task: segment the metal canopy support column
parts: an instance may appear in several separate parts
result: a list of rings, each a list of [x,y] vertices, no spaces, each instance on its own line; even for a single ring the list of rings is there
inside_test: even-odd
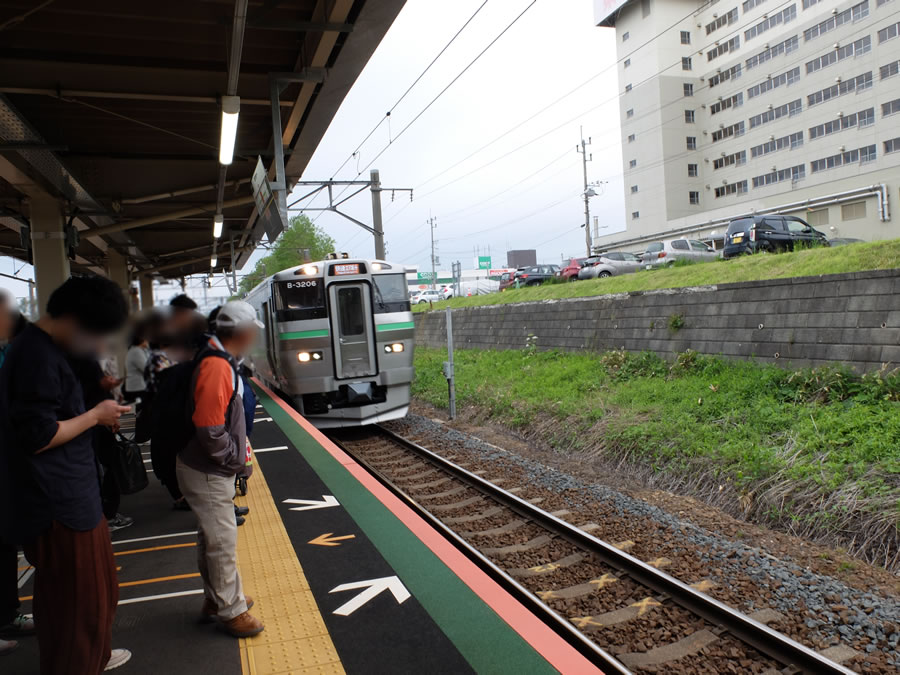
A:
[[[140,299],[142,311],[146,312],[154,306],[153,289],[153,280],[151,275],[142,275],[139,280]]]
[[[63,213],[57,200],[49,196],[33,195],[30,204],[31,235],[38,305],[35,314],[39,315],[43,312],[50,294],[70,277],[70,269],[65,242]]]

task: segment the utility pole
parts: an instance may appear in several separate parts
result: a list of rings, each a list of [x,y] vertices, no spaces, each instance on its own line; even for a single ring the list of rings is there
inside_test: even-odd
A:
[[[431,279],[431,284],[432,290],[436,290],[436,260],[434,244],[434,231],[436,227],[436,223],[437,219],[434,217],[430,217],[428,221],[430,226],[431,240],[431,270],[432,274]]]
[[[580,145],[576,149],[582,155],[583,163],[583,174],[585,213],[585,225],[584,223],[587,256],[590,257],[592,253],[592,242],[590,226],[589,188],[587,170],[587,163],[592,160],[592,154],[588,155],[587,146],[591,144],[591,138],[589,137],[586,142],[583,137],[583,128],[582,130],[582,137]]]
[[[377,169],[373,169],[370,173],[373,219],[373,223],[375,250],[375,258],[379,260],[385,260],[385,255],[384,236],[382,220],[382,213],[380,173]]]

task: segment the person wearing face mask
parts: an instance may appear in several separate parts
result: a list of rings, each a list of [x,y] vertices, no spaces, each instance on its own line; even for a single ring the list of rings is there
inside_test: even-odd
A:
[[[234,637],[250,637],[264,630],[263,623],[248,612],[254,601],[244,594],[236,558],[237,528],[233,503],[235,476],[245,470],[246,450],[246,424],[243,403],[243,384],[237,365],[255,343],[262,325],[251,305],[239,300],[226,303],[216,317],[213,334],[196,358],[190,382],[190,403],[193,432],[175,461],[178,483],[197,519],[198,531],[198,565],[203,581],[205,598],[200,617],[211,621],[218,620],[221,628]]]
[[[128,311],[124,296],[113,282],[99,277],[70,278],[51,294],[44,314],[37,322],[26,327],[10,348],[0,372],[0,474],[6,482],[0,488],[0,497],[17,517],[0,520],[2,538],[23,544],[27,560],[35,568],[33,604],[42,675],[77,673],[91,675],[123,665],[131,656],[127,650],[111,650],[111,629],[118,598],[118,584],[107,522],[103,517],[98,469],[90,431],[98,425],[113,427],[128,409],[108,399],[87,410],[80,385],[70,365],[69,358],[96,358],[104,339],[123,326]]]

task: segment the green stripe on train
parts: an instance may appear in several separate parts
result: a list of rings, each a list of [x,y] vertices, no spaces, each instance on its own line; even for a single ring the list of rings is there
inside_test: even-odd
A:
[[[316,329],[318,330],[313,330],[290,332],[280,333],[278,338],[283,340],[322,337],[326,337],[330,334],[328,329]]]
[[[378,332],[398,330],[409,329],[415,329],[415,323],[411,321],[409,322],[404,322],[381,324],[377,325],[376,328]]]

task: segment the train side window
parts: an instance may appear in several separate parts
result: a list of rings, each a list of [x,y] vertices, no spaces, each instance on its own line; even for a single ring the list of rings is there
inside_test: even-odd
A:
[[[324,280],[316,278],[300,279],[295,281],[281,282],[277,284],[278,291],[275,295],[277,315],[278,321],[292,321],[307,320],[327,317],[324,289]]]
[[[361,289],[357,287],[339,288],[337,293],[340,333],[342,337],[363,335],[365,331],[364,321],[366,317],[362,299]]]
[[[404,274],[379,274],[373,276],[374,313],[378,314],[394,312],[403,312],[410,311],[410,306],[407,281]]]

